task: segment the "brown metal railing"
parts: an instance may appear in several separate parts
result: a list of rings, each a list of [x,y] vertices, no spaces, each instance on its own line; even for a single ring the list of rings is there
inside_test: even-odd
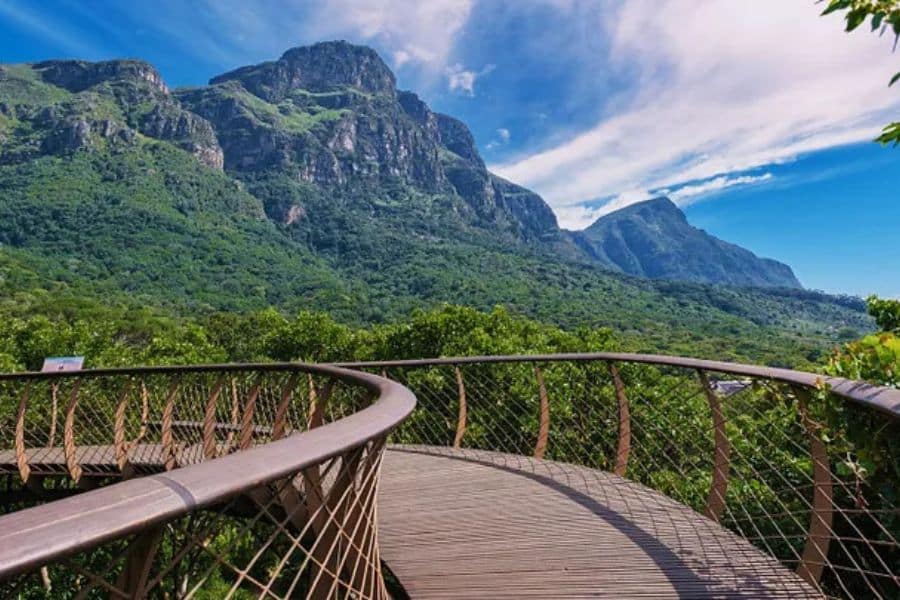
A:
[[[600,353],[509,357],[474,357],[318,366],[284,364],[102,370],[77,373],[0,375],[0,502],[5,516],[0,516],[0,597],[385,598],[375,521],[379,469],[388,434],[392,442],[500,452],[578,464],[610,472],[666,494],[754,543],[828,596],[896,598],[900,592],[900,512],[896,495],[900,391],[794,371],[661,356]],[[369,370],[399,383],[346,368]]]
[[[716,521],[777,558],[826,595],[849,597],[900,597],[900,476],[897,465],[900,449],[900,390],[794,371],[665,356],[604,353],[562,355],[473,357],[341,364],[346,367],[370,370],[404,383],[417,395],[417,409],[391,437],[395,443],[487,450],[574,463],[612,472],[664,493]]]
[[[0,375],[0,474],[4,475],[0,497],[5,515],[0,520],[0,597],[119,598],[160,597],[387,598],[378,548],[375,505],[379,468],[387,434],[412,411],[415,399],[404,387],[379,377],[328,366],[268,364],[99,370],[62,374]]]

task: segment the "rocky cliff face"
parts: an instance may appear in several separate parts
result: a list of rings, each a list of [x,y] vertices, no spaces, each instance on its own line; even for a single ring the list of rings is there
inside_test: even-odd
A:
[[[668,279],[755,286],[802,287],[789,266],[770,259],[760,258],[745,249],[718,239],[690,225],[681,210],[667,198],[663,197],[636,204],[603,216],[584,231],[585,247],[598,260],[614,265],[625,273],[657,279]]]
[[[538,196],[493,176],[486,169],[467,126],[454,118],[434,112],[414,93],[396,90],[394,75],[373,50],[340,42],[328,42],[287,51],[279,60],[241,68],[213,78],[208,87],[176,91],[174,95],[182,105],[212,123],[224,152],[225,169],[243,177],[257,177],[276,171],[340,197],[350,196],[360,201],[359,189],[377,195],[379,190],[407,187],[417,193],[458,197],[463,203],[450,203],[447,208],[467,224],[500,233],[523,242],[558,230],[552,211]],[[279,199],[277,211],[285,222],[297,223],[301,213],[315,220],[316,209],[292,210]]]
[[[0,102],[11,116],[6,123],[7,130],[17,133],[15,141],[0,151],[0,162],[8,163],[26,160],[41,154],[58,154],[139,143],[139,135],[172,143],[191,153],[203,163],[214,168],[222,168],[223,156],[211,123],[185,109],[174,99],[156,69],[142,61],[120,60],[91,63],[83,61],[66,60],[0,67]]]

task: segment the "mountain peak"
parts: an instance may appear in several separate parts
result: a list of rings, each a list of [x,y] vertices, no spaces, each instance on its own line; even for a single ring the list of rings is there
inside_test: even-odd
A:
[[[587,229],[590,229],[602,221],[612,219],[640,217],[645,220],[664,219],[677,219],[686,222],[686,217],[679,207],[671,200],[665,196],[661,196],[655,198],[635,203],[616,210],[601,217]]]
[[[394,75],[378,54],[373,49],[343,41],[328,41],[289,49],[278,60],[239,68],[210,79],[210,85],[237,80],[249,91],[269,101],[277,101],[289,94],[292,90],[299,89],[320,93],[350,87],[366,93],[396,96],[396,81]]]
[[[691,225],[679,207],[667,197],[660,197],[636,203],[602,216],[583,232],[595,257],[611,264],[627,273],[652,278],[686,280],[736,285],[772,287],[801,287],[789,266],[773,260],[760,258],[744,248],[722,241]]]

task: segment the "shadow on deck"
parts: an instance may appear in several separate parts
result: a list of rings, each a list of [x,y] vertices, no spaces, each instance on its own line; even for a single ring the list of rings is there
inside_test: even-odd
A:
[[[711,520],[661,494],[609,473],[567,464],[498,453],[423,446],[393,446],[386,452],[379,503],[379,519],[382,555],[412,598],[575,598],[580,597],[647,598],[817,598],[822,596],[787,568]]]

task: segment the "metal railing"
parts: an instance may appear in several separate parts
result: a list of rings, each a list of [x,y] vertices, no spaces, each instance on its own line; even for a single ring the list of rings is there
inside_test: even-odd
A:
[[[0,597],[7,598],[192,598],[388,597],[378,550],[375,505],[380,463],[388,433],[410,413],[416,401],[406,388],[379,377],[328,366],[269,364],[99,370],[60,374],[0,375],[0,471],[2,478],[0,534]]]
[[[900,597],[900,407],[900,390],[794,371],[665,356],[604,353],[562,355],[473,357],[341,364],[346,367],[369,370],[403,383],[417,395],[417,408],[392,436],[392,442],[495,451],[573,463],[611,472],[660,491],[716,521],[776,558],[826,595],[849,597]]]
[[[848,597],[897,597],[900,593],[900,512],[898,508],[900,391],[806,373],[663,356],[600,353],[510,357],[476,357],[314,366],[279,364],[101,370],[67,374],[0,374],[0,506],[0,597],[387,598],[377,539],[375,500],[382,455],[387,442],[495,451],[583,465],[636,481],[695,509],[777,558],[824,594]]]

